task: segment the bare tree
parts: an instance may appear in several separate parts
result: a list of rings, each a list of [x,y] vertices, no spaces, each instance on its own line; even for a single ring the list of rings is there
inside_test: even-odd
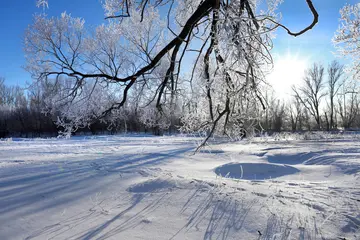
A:
[[[292,101],[288,106],[290,114],[291,129],[292,131],[301,130],[302,128],[302,108],[300,100],[296,97],[294,97]]]
[[[329,108],[330,111],[329,116],[330,119],[328,125],[328,130],[332,129],[335,127],[334,122],[335,107],[334,100],[336,95],[337,95],[341,85],[339,82],[344,73],[343,66],[336,61],[334,61],[329,64],[327,71],[328,75],[329,101],[330,99]]]
[[[265,96],[266,108],[264,112],[263,110],[261,125],[264,129],[265,130],[269,130],[277,132],[279,132],[284,128],[286,116],[285,105],[282,101],[276,97],[275,92],[271,89],[270,91],[266,91]]]
[[[357,85],[355,81],[347,80],[346,82],[346,79],[342,85],[342,90],[338,95],[338,104],[339,114],[342,122],[342,126],[346,129],[352,127],[355,121],[355,120],[359,113],[360,107],[359,93],[357,90]]]
[[[305,75],[303,79],[303,85],[298,89],[295,87],[293,87],[293,91],[296,97],[303,105],[314,118],[316,122],[318,130],[321,126],[320,107],[321,99],[327,94],[323,92],[324,86],[324,67],[320,64],[314,63],[312,67],[308,68],[305,72]]]

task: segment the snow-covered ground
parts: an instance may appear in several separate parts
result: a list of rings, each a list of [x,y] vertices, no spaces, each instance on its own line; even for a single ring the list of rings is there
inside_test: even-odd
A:
[[[0,142],[0,239],[243,239],[247,240],[278,239],[360,239],[360,140],[353,138],[314,140],[290,140],[256,139],[230,143],[214,144],[194,155],[193,152],[199,139],[188,137],[129,136],[75,137],[71,139],[15,139]]]

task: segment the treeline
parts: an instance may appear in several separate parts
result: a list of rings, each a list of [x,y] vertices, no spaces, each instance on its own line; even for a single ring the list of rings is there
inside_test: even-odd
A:
[[[12,136],[23,137],[37,137],[45,135],[43,134],[52,135],[57,135],[57,129],[51,118],[42,113],[42,103],[41,96],[33,89],[28,91],[18,86],[6,86],[4,80],[5,79],[0,79],[0,138]]]
[[[299,131],[322,130],[330,131],[337,130],[343,130],[360,129],[360,94],[358,90],[359,83],[352,79],[347,77],[343,66],[336,61],[332,61],[326,68],[321,64],[315,63],[305,71],[304,77],[302,83],[298,86],[293,86],[291,99],[286,101],[280,100],[270,94],[266,96],[267,108],[260,118],[261,124],[265,130],[278,131],[286,130],[289,131]]]
[[[346,78],[343,66],[334,61],[325,68],[322,64],[314,64],[307,69],[301,85],[292,87],[293,93],[291,99],[285,101],[277,98],[272,90],[267,89],[263,95],[266,109],[252,109],[253,113],[248,113],[252,120],[245,121],[244,130],[249,131],[262,132],[299,131],[324,130],[330,131],[342,129],[360,129],[360,94],[357,90],[359,84],[353,80]],[[0,138],[9,137],[32,137],[57,136],[62,129],[57,126],[57,116],[44,113],[45,105],[46,89],[34,86],[25,89],[18,86],[6,86],[4,79],[0,79]],[[161,121],[161,115],[155,117],[155,112],[151,115],[129,104],[124,107],[121,114],[110,123],[99,120],[93,122],[86,127],[77,130],[76,134],[82,133],[93,134],[113,134],[121,132],[149,132],[155,134],[161,134],[165,132],[176,133],[178,127],[182,125],[182,117],[186,101],[179,101],[185,104],[176,108],[177,113],[173,115],[170,124],[154,124],[154,118],[157,122]]]
[[[4,78],[0,78],[0,138],[13,137],[53,137],[58,135],[63,129],[56,124],[58,116],[44,111],[47,107],[45,101],[46,95],[46,89],[35,85],[25,88],[18,86],[6,86]],[[124,109],[122,115],[109,123],[100,120],[94,121],[86,127],[78,130],[72,134],[114,134],[124,132],[133,132],[150,133],[158,135],[162,134],[164,130],[157,126],[147,126],[141,118],[138,112],[129,107]],[[175,132],[177,131],[174,127],[166,130],[170,132]],[[173,121],[179,126],[180,119],[179,118]]]

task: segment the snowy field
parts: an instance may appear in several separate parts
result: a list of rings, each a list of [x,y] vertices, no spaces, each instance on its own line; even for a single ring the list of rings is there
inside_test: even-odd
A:
[[[213,144],[194,155],[193,152],[199,139],[188,137],[129,136],[75,137],[71,139],[13,139],[0,141],[0,239],[191,239],[275,239],[279,240],[294,239],[360,239],[360,138],[351,136],[331,139],[309,140],[276,140],[269,138],[254,139],[231,143]]]

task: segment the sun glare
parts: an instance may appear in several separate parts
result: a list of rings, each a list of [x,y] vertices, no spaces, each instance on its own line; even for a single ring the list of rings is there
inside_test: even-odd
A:
[[[297,55],[286,54],[285,56],[275,56],[274,61],[274,67],[272,72],[268,75],[267,79],[269,83],[272,87],[278,96],[278,98],[289,99],[292,93],[291,87],[294,85],[299,85],[303,78],[305,69],[307,68],[308,62],[305,58],[302,58]]]

